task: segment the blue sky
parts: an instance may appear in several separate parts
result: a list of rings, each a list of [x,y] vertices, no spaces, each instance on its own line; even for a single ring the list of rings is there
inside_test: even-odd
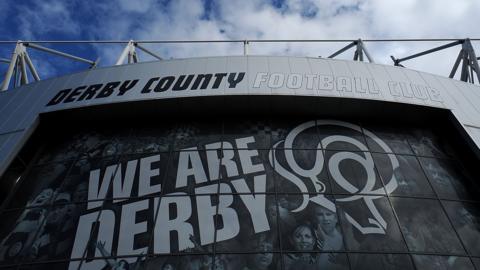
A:
[[[479,21],[480,1],[476,0],[408,0],[398,1],[376,0],[256,0],[246,1],[224,0],[143,0],[139,1],[127,0],[98,1],[88,0],[79,1],[69,0],[4,0],[0,2],[1,18],[0,40],[143,40],[266,39],[329,39],[378,38],[480,38]],[[243,53],[241,44],[215,44],[165,45],[144,45],[166,58],[194,57],[216,55],[238,55]],[[326,56],[347,44],[283,43],[251,44],[249,53],[259,55],[277,55]],[[44,45],[93,60],[100,58],[100,66],[112,65],[123,48],[119,45]],[[28,50],[43,79],[87,68],[84,64]],[[390,55],[402,57],[443,43],[414,43],[366,44],[377,62],[391,64]],[[404,63],[409,67],[443,75],[448,75],[459,48],[454,48],[444,52]],[[0,45],[0,57],[10,58],[14,45]],[[141,60],[154,60],[147,55],[140,53]],[[0,76],[5,72],[6,64],[0,64]],[[342,58],[350,59],[353,53],[348,51]],[[446,64],[439,65],[439,60]]]

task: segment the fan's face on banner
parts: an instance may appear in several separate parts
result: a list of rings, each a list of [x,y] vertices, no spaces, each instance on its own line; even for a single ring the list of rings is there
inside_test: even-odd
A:
[[[333,230],[337,224],[337,214],[325,208],[321,207],[316,207],[314,211],[315,219],[315,220],[321,227],[325,232],[329,232]]]
[[[312,229],[307,226],[298,226],[293,233],[292,239],[292,243],[294,247],[295,250],[300,251],[312,251],[314,247],[315,241],[314,235],[313,234]]]

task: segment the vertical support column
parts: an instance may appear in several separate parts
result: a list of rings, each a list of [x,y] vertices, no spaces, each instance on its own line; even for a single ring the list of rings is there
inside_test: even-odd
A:
[[[244,48],[243,53],[243,55],[246,55],[244,56],[248,55],[248,50],[249,42],[248,40],[244,40],[243,45],[243,50]]]
[[[135,53],[135,45],[133,40],[130,40],[125,47],[118,59],[115,65],[122,65],[125,61],[126,57],[129,64],[133,62],[134,61],[134,57],[133,56]]]
[[[20,58],[21,72],[21,85],[28,84],[28,77],[26,67],[25,54],[23,53],[18,57]]]
[[[356,42],[356,50],[355,54],[357,57],[357,59],[356,60],[364,62],[363,61],[363,42],[359,38]]]
[[[1,87],[1,91],[4,91],[8,89],[12,76],[16,67],[19,54],[19,48],[24,45],[20,42],[22,41],[18,41],[11,58],[10,63],[8,68],[3,82]]]
[[[25,49],[24,56],[24,57],[32,75],[36,82],[40,80],[40,78],[29,56],[29,55]]]
[[[467,83],[469,75],[468,74],[469,60],[468,53],[465,49],[462,58],[462,67],[461,71],[460,80],[461,80]],[[465,44],[464,44],[461,46],[465,48]]]
[[[476,55],[472,45],[470,39],[466,38],[462,46],[465,50],[468,55],[470,68],[473,68],[477,76],[477,80],[480,84],[480,69]],[[473,76],[472,78],[472,83],[473,81]]]

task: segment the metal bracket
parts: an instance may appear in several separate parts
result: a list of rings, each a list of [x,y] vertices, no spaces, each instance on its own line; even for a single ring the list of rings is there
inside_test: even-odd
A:
[[[37,72],[33,65],[29,56],[26,49],[25,45],[22,41],[18,41],[12,54],[12,58],[9,62],[9,66],[6,73],[4,80],[1,86],[1,91],[7,90],[13,77],[14,88],[19,84],[19,78],[21,85],[29,83],[28,82],[27,65],[33,77],[36,81],[40,80]]]
[[[479,58],[476,57],[475,52],[471,43],[470,39],[466,38],[466,39],[459,40],[440,46],[418,53],[403,58],[397,59],[391,55],[392,62],[393,61],[395,66],[399,66],[404,67],[404,66],[400,64],[401,62],[428,54],[449,48],[454,46],[461,45],[462,47],[455,61],[452,69],[450,73],[449,78],[453,78],[455,76],[461,61],[462,65],[460,76],[460,80],[467,82],[474,83],[474,73],[476,73],[477,80],[480,82],[480,70],[478,62]]]
[[[28,70],[35,81],[39,81],[40,78],[27,51],[27,47],[52,54],[60,56],[74,60],[84,62],[89,64],[93,67],[97,66],[98,61],[92,61],[55,50],[38,45],[33,43],[23,42],[20,39],[16,44],[11,60],[2,59],[2,62],[8,62],[9,64],[5,77],[2,83],[0,91],[4,91],[8,89],[13,75],[13,83],[15,87],[29,83],[28,78],[27,66]]]
[[[122,65],[125,61],[125,59],[128,59],[128,64],[134,63],[138,63],[139,62],[139,58],[135,48],[137,48],[146,53],[158,59],[158,60],[162,60],[164,59],[151,51],[140,45],[136,42],[132,40],[130,40],[127,44],[117,60],[116,64],[114,65]]]
[[[244,56],[248,55],[249,47],[248,49],[249,45],[249,41],[248,40],[244,40],[243,43],[243,55],[246,55]]]
[[[357,39],[359,40],[354,41],[341,49],[332,54],[332,55],[328,56],[328,58],[333,58],[342,53],[353,47],[355,47],[356,48],[354,54],[353,60],[356,61],[364,61],[364,53],[370,63],[375,63],[374,59],[371,56],[365,46],[363,41],[361,39]]]
[[[134,46],[146,53],[154,57],[159,60],[163,60],[163,58],[149,50],[142,46],[136,42],[134,42]]]

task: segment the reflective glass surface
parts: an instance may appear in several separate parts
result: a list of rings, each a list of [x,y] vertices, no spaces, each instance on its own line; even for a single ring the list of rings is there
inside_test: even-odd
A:
[[[467,170],[456,152],[443,135],[430,128],[394,127],[324,119],[247,119],[236,118],[220,121],[193,121],[163,122],[153,126],[139,125],[128,129],[100,127],[95,132],[83,130],[57,137],[45,143],[33,161],[26,167],[8,199],[0,210],[0,269],[225,269],[230,270],[279,269],[473,269],[474,264],[478,265],[480,256],[480,201],[476,181],[476,172]]]

